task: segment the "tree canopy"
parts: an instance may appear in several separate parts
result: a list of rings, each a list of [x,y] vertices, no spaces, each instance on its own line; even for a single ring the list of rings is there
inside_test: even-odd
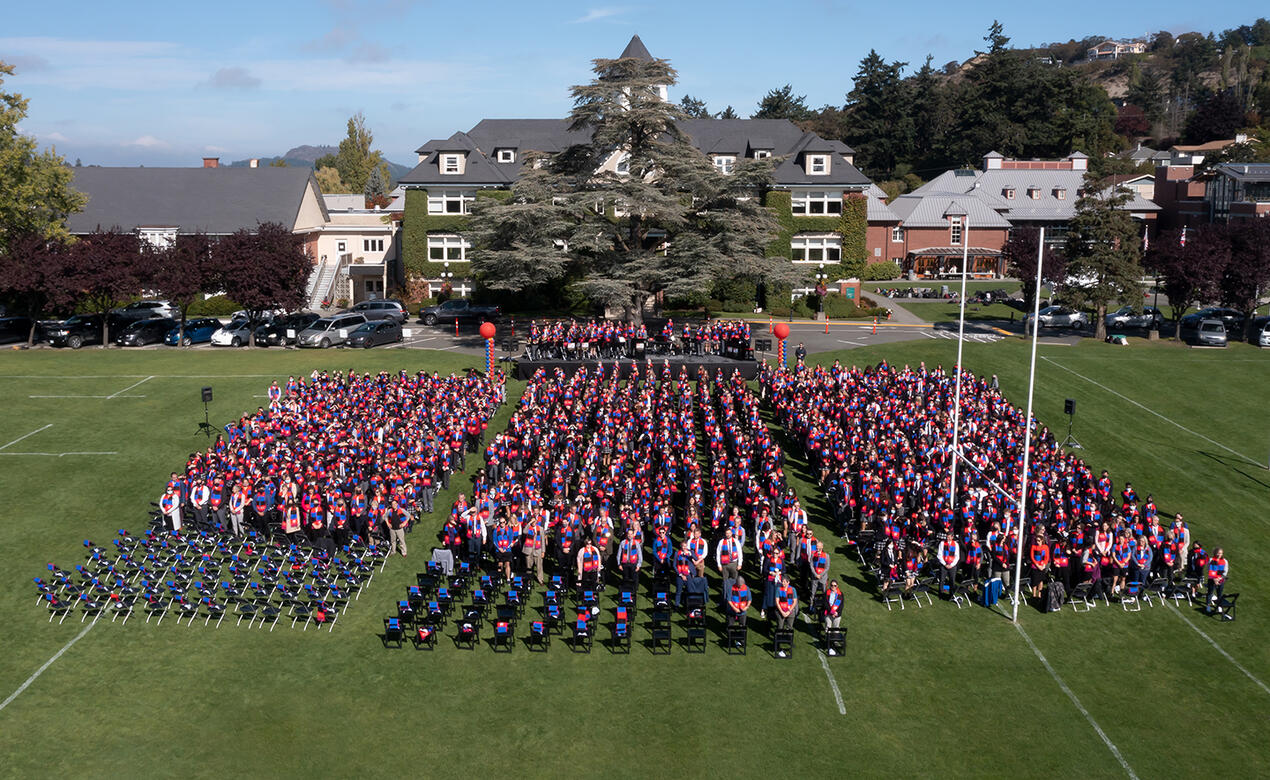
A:
[[[39,151],[34,139],[19,132],[18,125],[26,117],[28,102],[21,94],[3,91],[4,77],[14,74],[14,67],[0,61],[0,254],[16,236],[33,234],[51,240],[68,240],[70,236],[65,225],[65,217],[82,209],[87,198],[72,188],[73,171],[53,149]]]
[[[788,283],[798,275],[786,259],[766,258],[764,250],[777,230],[773,217],[756,196],[770,183],[770,167],[766,161],[738,161],[730,174],[719,170],[683,136],[676,123],[685,116],[680,106],[659,99],[656,86],[675,84],[675,72],[665,60],[596,59],[594,81],[571,88],[575,104],[570,116],[571,129],[588,132],[589,141],[568,148],[549,159],[534,157],[507,201],[478,203],[470,225],[478,247],[473,253],[474,268],[485,284],[498,289],[521,290],[569,276],[590,299],[622,311],[627,318],[638,319],[648,301],[706,293],[718,279],[740,275],[756,281]]]
[[[1100,339],[1105,336],[1105,317],[1109,303],[1116,301],[1135,301],[1140,297],[1141,263],[1141,238],[1138,225],[1124,206],[1130,199],[1130,193],[1109,189],[1097,193],[1090,188],[1077,202],[1076,214],[1070,222],[1065,251],[1068,258],[1067,274],[1075,282],[1065,287],[1065,295],[1075,304],[1093,308],[1096,313],[1096,336]]]

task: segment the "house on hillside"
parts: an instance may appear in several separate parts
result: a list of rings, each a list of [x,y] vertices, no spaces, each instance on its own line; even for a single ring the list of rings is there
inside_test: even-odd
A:
[[[885,260],[881,246],[843,247],[852,232],[843,226],[856,218],[865,234],[870,213],[880,219],[874,237],[895,218],[877,197],[881,193],[854,164],[854,150],[839,141],[820,138],[783,119],[704,119],[683,119],[678,128],[719,173],[729,175],[740,160],[773,158],[776,162],[770,191],[754,194],[775,211],[782,231],[768,253],[789,257],[792,263],[814,267],[837,264],[847,251]],[[523,170],[528,152],[554,154],[590,140],[588,132],[570,130],[568,119],[483,119],[469,130],[427,142],[417,149],[417,166],[398,181],[406,189],[402,252],[405,265],[427,285],[429,293],[447,281],[460,296],[474,289],[468,257],[473,245],[465,234],[468,213],[478,198],[504,198]],[[628,162],[617,149],[598,169],[625,176]],[[620,57],[653,59],[638,36],[633,37]],[[668,99],[664,86],[657,91],[663,100]]]
[[[1232,139],[1224,139],[1209,141],[1201,144],[1175,145],[1170,148],[1170,161],[1166,164],[1198,166],[1202,164],[1206,157],[1217,153],[1235,144],[1248,142],[1248,135],[1240,133]]]
[[[1146,52],[1146,42],[1134,40],[1123,40],[1107,39],[1093,47],[1089,48],[1086,55],[1088,60],[1113,60],[1125,55],[1142,54]]]

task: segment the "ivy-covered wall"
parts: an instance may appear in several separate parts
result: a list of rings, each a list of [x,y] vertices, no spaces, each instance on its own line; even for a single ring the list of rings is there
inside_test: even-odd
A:
[[[846,278],[857,276],[865,264],[867,256],[867,199],[863,194],[849,193],[844,200],[842,215],[808,216],[797,216],[792,213],[792,193],[787,190],[771,190],[765,196],[764,205],[771,210],[779,226],[779,232],[767,249],[766,256],[792,258],[791,239],[796,233],[813,232],[828,232],[840,234],[842,249],[839,275]]]
[[[407,275],[428,279],[438,279],[443,270],[443,264],[430,261],[427,242],[428,233],[441,233],[448,234],[461,233],[468,227],[468,216],[445,214],[440,215],[428,214],[427,207],[428,192],[424,189],[406,189],[405,194],[405,204],[402,234],[402,257]],[[477,189],[476,198],[508,199],[512,196],[511,190]]]

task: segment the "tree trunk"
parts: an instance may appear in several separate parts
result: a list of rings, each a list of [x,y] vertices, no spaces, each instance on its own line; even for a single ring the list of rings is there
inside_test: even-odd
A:
[[[109,318],[108,320],[109,310],[108,310],[102,314],[102,331],[103,335],[101,347],[106,350],[109,346]]]
[[[1095,336],[1099,340],[1105,340],[1106,336],[1106,324],[1105,319],[1107,307],[1105,303],[1101,303],[1096,307]]]

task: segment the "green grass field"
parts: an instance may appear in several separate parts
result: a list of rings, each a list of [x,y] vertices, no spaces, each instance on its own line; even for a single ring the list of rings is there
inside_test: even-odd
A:
[[[1091,464],[1154,494],[1162,512],[1182,511],[1205,546],[1225,545],[1233,574],[1229,590],[1243,592],[1238,622],[1220,623],[1188,609],[1159,606],[1135,614],[1101,606],[1088,614],[1021,612],[1021,632],[998,612],[943,603],[891,613],[875,599],[846,550],[833,550],[833,573],[846,584],[848,653],[826,662],[842,696],[842,711],[809,635],[800,631],[792,660],[772,659],[765,637],[753,632],[748,656],[728,656],[714,643],[704,655],[650,656],[641,618],[631,656],[613,656],[598,642],[592,655],[573,654],[558,640],[548,654],[460,652],[445,638],[434,653],[383,649],[382,620],[425,560],[436,518],[410,535],[411,557],[393,559],[330,633],[193,626],[97,623],[49,623],[30,582],[52,560],[65,567],[81,561],[85,537],[104,544],[120,526],[139,530],[166,477],[198,443],[199,387],[214,386],[213,423],[258,407],[270,379],[324,368],[457,370],[476,361],[442,352],[31,352],[0,355],[0,499],[0,609],[5,625],[0,697],[8,697],[70,642],[80,637],[0,711],[0,774],[11,777],[94,776],[424,775],[429,776],[781,776],[796,772],[832,776],[1258,776],[1270,762],[1265,723],[1270,712],[1269,552],[1263,546],[1267,535],[1270,355],[1250,349],[1203,352],[1144,342],[1126,350],[1098,343],[1041,348],[1035,410],[1041,421],[1060,426],[1064,397],[1077,399],[1076,433]],[[1004,391],[1021,406],[1026,400],[1027,344],[966,344],[966,366],[982,374],[998,373]],[[824,361],[952,364],[955,342],[923,341],[811,356]],[[793,483],[802,496],[815,495],[795,457]],[[511,410],[508,404],[489,426],[499,431]],[[114,456],[54,455],[86,451],[117,452]]]

